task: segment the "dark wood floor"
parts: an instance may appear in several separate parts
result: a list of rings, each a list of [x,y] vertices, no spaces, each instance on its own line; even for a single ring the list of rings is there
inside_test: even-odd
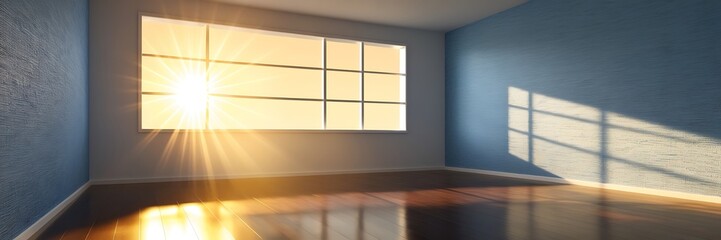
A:
[[[721,239],[721,205],[568,185],[554,185],[496,177],[446,171],[413,172],[204,181],[93,186],[64,214],[40,235],[40,239],[401,239]]]

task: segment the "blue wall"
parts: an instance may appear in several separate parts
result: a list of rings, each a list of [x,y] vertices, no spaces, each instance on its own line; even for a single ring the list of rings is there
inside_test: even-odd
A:
[[[3,0],[0,8],[0,239],[12,239],[88,181],[87,130],[87,0]]]
[[[719,196],[721,192],[721,13],[721,0],[637,0],[633,1],[589,0],[576,1],[558,0],[533,0],[526,4],[450,32],[446,35],[446,164],[450,166],[549,176]]]

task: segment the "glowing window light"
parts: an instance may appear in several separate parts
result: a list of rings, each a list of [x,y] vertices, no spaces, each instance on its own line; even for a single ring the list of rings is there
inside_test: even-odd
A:
[[[279,130],[363,130],[406,131],[406,100],[405,47],[401,46],[250,29],[142,16],[141,37],[140,130]]]

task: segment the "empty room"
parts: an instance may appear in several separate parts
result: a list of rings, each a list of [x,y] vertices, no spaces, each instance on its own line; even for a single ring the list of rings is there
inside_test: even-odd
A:
[[[0,0],[0,240],[51,239],[211,239],[368,239],[721,239],[721,1],[713,0],[304,0]]]

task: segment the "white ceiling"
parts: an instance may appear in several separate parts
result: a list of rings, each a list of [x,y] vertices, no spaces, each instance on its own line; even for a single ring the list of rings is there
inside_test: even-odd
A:
[[[439,31],[448,31],[476,21],[502,11],[524,3],[529,0],[211,0],[213,1],[281,11],[342,19],[412,28]]]

